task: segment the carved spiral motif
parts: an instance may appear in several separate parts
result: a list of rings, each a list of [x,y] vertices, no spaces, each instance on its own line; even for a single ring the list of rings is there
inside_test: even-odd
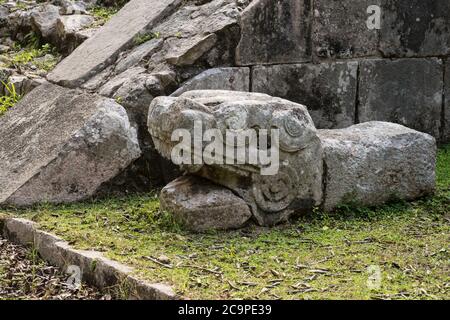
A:
[[[303,133],[304,129],[299,123],[299,122],[296,118],[288,117],[284,120],[284,127],[287,133],[292,137],[301,137]]]
[[[275,115],[272,121],[272,127],[278,128],[280,131],[280,140],[279,145],[281,149],[287,152],[295,152],[300,150],[304,148],[306,141],[306,137],[309,131],[308,124],[307,120],[303,118],[301,114],[290,110],[288,111],[280,112]]]
[[[253,177],[253,193],[256,203],[260,209],[267,212],[274,213],[284,210],[293,202],[297,195],[298,177],[297,173],[291,167],[282,167],[277,175],[265,176],[255,174]]]
[[[244,106],[240,105],[230,105],[226,104],[217,112],[216,116],[219,120],[217,121],[218,127],[225,137],[227,131],[230,133],[237,133],[243,130],[248,129],[248,111]],[[241,147],[245,145],[241,145],[237,144],[236,146]]]

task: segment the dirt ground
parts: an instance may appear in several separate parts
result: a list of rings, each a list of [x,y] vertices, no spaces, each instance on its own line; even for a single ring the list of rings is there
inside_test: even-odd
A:
[[[49,265],[40,259],[34,250],[15,245],[0,237],[0,300],[18,299],[45,300],[72,300],[111,299],[110,295],[104,295],[94,288],[81,284],[77,289],[73,282],[70,278],[70,275],[66,275],[56,268]]]

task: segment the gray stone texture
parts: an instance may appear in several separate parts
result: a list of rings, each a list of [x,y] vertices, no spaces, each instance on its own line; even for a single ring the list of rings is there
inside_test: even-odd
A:
[[[57,21],[60,17],[59,7],[49,4],[39,7],[38,7],[31,12],[31,22],[34,30],[39,34],[45,39],[52,40],[51,38],[56,35],[56,27]]]
[[[245,156],[244,165],[237,163],[236,157],[230,156],[234,163],[224,162],[228,158],[219,151],[220,160],[215,159],[208,163],[204,161],[200,164],[188,164],[181,166],[185,171],[200,176],[230,189],[245,201],[251,207],[253,216],[259,224],[269,226],[285,221],[292,215],[310,211],[315,206],[320,204],[322,197],[322,147],[312,120],[304,106],[287,100],[272,97],[266,94],[218,90],[188,91],[179,97],[159,97],[153,100],[149,110],[148,126],[157,150],[166,158],[171,159],[171,151],[179,143],[171,140],[173,130],[182,128],[192,132],[196,121],[201,121],[204,129],[216,129],[223,135],[232,132],[238,133],[248,129],[269,130],[279,128],[279,156],[271,162],[275,171],[264,174],[262,169],[268,167],[260,162],[249,163],[249,154],[257,154],[259,146],[252,144],[256,149],[243,148],[247,144],[239,144],[237,155]],[[217,138],[225,139],[225,135]],[[274,140],[272,146],[277,146]],[[206,143],[203,147],[208,148]]]
[[[199,232],[211,230],[223,230],[236,229],[242,227],[252,216],[250,209],[246,202],[237,196],[230,190],[215,184],[203,178],[192,176],[183,176],[171,182],[162,190],[160,198],[161,204],[161,208],[169,212],[187,229],[191,231]]]
[[[49,81],[70,87],[75,87],[79,86],[105,68],[117,58],[118,54],[132,44],[135,37],[139,34],[149,30],[174,11],[182,0],[134,0],[127,3],[122,10],[121,10],[107,22],[105,26],[82,44],[69,56],[64,59],[48,76]]]
[[[397,124],[382,122],[368,122],[344,129],[334,130],[319,130],[319,134],[324,150],[325,174],[324,183],[325,188],[323,205],[326,210],[332,210],[341,205],[362,205],[366,206],[379,205],[391,200],[405,199],[410,200],[433,192],[435,188],[435,176],[436,142],[432,136],[413,130]]]
[[[444,125],[442,131],[442,141],[445,142],[450,142],[450,58],[448,58],[445,63],[446,68],[445,71],[445,93],[444,114]]]
[[[313,55],[319,58],[344,58],[361,57],[377,55],[378,51],[378,47],[379,31],[375,29],[371,30],[367,27],[367,20],[369,16],[366,9],[371,5],[378,5],[384,0],[314,0],[314,14],[312,31]]]
[[[354,124],[355,118],[355,106],[357,91],[357,80],[358,62],[330,62],[332,63],[262,66],[253,68],[252,83],[252,92],[258,92],[265,93],[305,105],[307,108],[317,128],[342,128]]]
[[[236,60],[238,65],[266,64],[279,63],[295,63],[309,61],[311,58],[311,45],[310,41],[312,6],[312,0],[286,0],[282,1],[264,0],[254,0],[244,11],[241,15],[241,39],[236,51]]]
[[[185,92],[193,90],[198,90],[215,89],[220,90],[243,91],[250,91],[250,69],[245,67],[241,68],[215,68],[206,70],[183,84],[179,89],[174,92],[171,96],[178,96]]]
[[[402,59],[396,60],[378,59],[362,61],[360,65],[359,94],[359,121],[364,122],[373,120],[395,122],[420,131],[428,133],[438,138],[441,124],[443,67],[442,60],[435,58],[427,59]]]
[[[75,90],[71,90],[47,83],[38,87],[23,98],[19,103],[0,118],[0,133],[2,137],[0,144],[0,203],[19,205],[29,205],[39,202],[71,202],[85,199],[95,194],[102,184],[112,179],[141,155],[136,132],[130,125],[126,111],[113,100]]]
[[[234,59],[234,50],[238,40],[237,38],[239,33],[237,22],[239,15],[239,7],[235,0],[213,0],[211,1],[203,1],[195,5],[192,3],[188,3],[169,18],[154,29],[154,32],[160,33],[164,38],[164,44],[160,52],[152,57],[152,64],[156,63],[160,60],[176,66],[189,66],[204,58],[210,67],[226,63],[231,64]]]
[[[450,54],[450,1],[446,0],[382,0],[385,2],[383,8],[383,16],[380,40],[380,49],[385,56],[392,57],[412,57],[435,56],[442,56]]]
[[[86,28],[92,25],[95,19],[89,15],[76,14],[72,15],[62,16],[57,19],[56,26],[56,32],[58,39],[57,41],[59,50],[66,53],[70,53],[74,51],[76,47],[77,47],[88,38],[88,34],[85,33]]]

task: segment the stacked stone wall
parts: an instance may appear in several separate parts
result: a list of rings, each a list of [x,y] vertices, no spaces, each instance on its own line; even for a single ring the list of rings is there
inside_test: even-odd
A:
[[[375,120],[395,122],[432,135],[442,142],[450,141],[450,74],[449,70],[450,42],[450,0],[286,0],[282,1],[253,0],[240,17],[241,39],[236,51],[236,66],[251,69],[248,80],[250,91],[266,93],[304,104],[308,107],[317,127],[326,129],[347,127],[353,124]],[[225,76],[229,78],[229,69]],[[203,78],[204,84],[209,81]]]

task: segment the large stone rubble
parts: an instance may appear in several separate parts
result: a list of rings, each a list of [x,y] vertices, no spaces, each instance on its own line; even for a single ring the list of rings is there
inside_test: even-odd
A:
[[[86,199],[93,195],[131,163],[141,155],[136,130],[131,126],[124,108],[112,100],[99,96],[47,84],[37,88],[20,101],[15,107],[0,118],[0,133],[2,137],[0,141],[0,204],[29,205],[39,202],[71,202]]]

